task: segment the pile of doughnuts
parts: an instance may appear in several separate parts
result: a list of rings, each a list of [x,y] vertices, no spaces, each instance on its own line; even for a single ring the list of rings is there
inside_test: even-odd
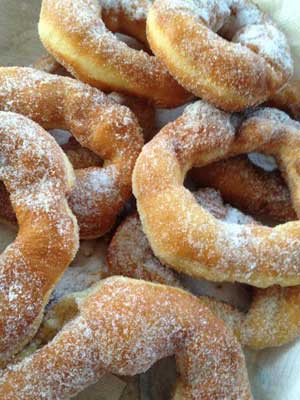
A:
[[[170,399],[251,400],[252,396],[242,346],[259,349],[286,344],[300,336],[300,163],[300,88],[291,84],[295,64],[285,32],[251,0],[43,0],[38,28],[41,42],[49,53],[30,67],[0,67],[0,220],[18,227],[17,237],[0,256],[0,398],[6,400],[69,399],[108,373],[129,376],[146,372],[157,360],[175,355],[178,374]],[[61,299],[56,290],[68,272],[82,240],[89,239],[94,245],[106,244],[106,279],[85,279],[77,293],[70,290]],[[238,284],[249,294],[249,304],[243,310],[223,296],[213,296],[223,286],[233,291]],[[158,116],[180,106],[185,107],[158,130]],[[265,168],[268,160],[273,168]]]

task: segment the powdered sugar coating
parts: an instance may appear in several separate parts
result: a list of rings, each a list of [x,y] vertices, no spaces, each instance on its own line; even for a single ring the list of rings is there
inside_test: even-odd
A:
[[[119,32],[134,36],[142,42],[146,42],[145,26],[146,18],[151,1],[147,0],[132,1],[122,0],[107,1],[87,0],[66,1],[58,0],[43,0],[39,28],[41,40],[49,52],[76,77],[86,82],[108,91],[117,91],[149,99],[158,104],[171,106],[184,102],[188,95],[169,74],[167,70],[156,57],[151,56],[145,51],[137,51],[118,39],[113,32]]]
[[[49,74],[29,68],[0,68],[0,75],[1,92],[0,97],[0,109],[17,112],[29,117],[48,129],[57,128],[69,131],[83,147],[87,148],[104,161],[104,166],[96,166],[92,169],[88,168],[83,168],[76,171],[76,184],[70,195],[70,204],[79,222],[81,238],[91,238],[100,236],[110,229],[123,205],[131,194],[131,175],[134,164],[143,142],[141,130],[133,113],[127,108],[106,97],[103,93],[80,82],[73,79]]]
[[[0,177],[10,192],[12,204],[20,226],[20,231],[15,241],[7,247],[1,255],[0,262],[1,315],[0,322],[1,339],[0,344],[0,362],[4,363],[33,337],[38,327],[45,304],[56,282],[72,260],[78,247],[78,234],[76,222],[67,205],[66,195],[74,181],[73,172],[62,151],[52,138],[36,124],[20,115],[7,112],[0,112]]]
[[[108,249],[108,260],[111,273],[121,274],[134,278],[150,280],[174,286],[182,285],[190,291],[203,299],[219,318],[223,319],[228,327],[233,330],[243,345],[258,349],[282,345],[290,342],[299,336],[300,322],[299,314],[300,296],[299,287],[283,288],[276,286],[266,289],[260,289],[252,288],[252,297],[249,299],[249,288],[224,282],[218,284],[203,280],[194,279],[186,275],[176,276],[177,280],[170,279],[171,269],[161,264],[153,253],[145,235],[142,230],[142,226],[137,216],[133,215],[127,218],[117,231]],[[232,207],[224,204],[218,192],[212,189],[202,189],[194,193],[196,199],[202,207],[211,213],[217,218],[229,224],[258,224],[255,220]],[[242,312],[219,301],[224,301],[238,307]],[[153,273],[152,265],[156,266],[155,270],[156,274]]]
[[[75,394],[80,390],[100,377],[106,371],[121,375],[132,375],[146,371],[156,360],[175,354],[181,379],[176,388],[176,394],[186,399],[199,398],[221,399],[229,398],[238,400],[251,398],[246,372],[244,358],[237,342],[201,302],[189,294],[177,289],[126,278],[111,278],[101,283],[91,291],[70,297],[78,309],[78,316],[65,326],[52,342],[23,361],[6,369],[0,378],[0,394],[5,392],[8,400],[13,399],[16,394],[24,399],[46,398],[50,400],[57,398],[63,399]]]
[[[217,160],[256,150],[273,155],[280,160],[280,167],[284,172],[291,191],[294,207],[298,209],[299,191],[297,165],[300,125],[281,112],[270,109],[253,110],[238,121],[228,114],[219,111],[211,105],[201,101],[187,108],[179,119],[165,127],[149,144],[145,145],[135,167],[133,180],[138,209],[144,229],[154,252],[159,258],[177,270],[198,277],[220,281],[237,281],[251,284],[255,286],[264,287],[278,283],[285,286],[299,284],[299,223],[285,224],[272,228],[261,226],[226,224],[219,222],[197,205],[191,195],[182,185],[186,171],[194,165],[203,166]]]
[[[155,2],[149,13],[147,21],[147,35],[152,51],[165,63],[172,74],[181,84],[195,95],[211,102],[220,108],[229,111],[241,111],[251,106],[260,104],[273,95],[286,83],[293,73],[293,62],[287,40],[269,16],[265,15],[252,1],[242,0],[187,0],[163,0]]]
[[[121,10],[133,20],[141,20],[145,21],[150,7],[153,1],[143,0],[145,1],[137,0],[97,0],[102,9],[115,13]]]

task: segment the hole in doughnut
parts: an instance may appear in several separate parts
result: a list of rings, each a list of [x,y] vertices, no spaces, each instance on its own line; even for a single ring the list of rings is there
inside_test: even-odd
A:
[[[142,50],[146,52],[151,55],[153,54],[149,46],[144,32],[146,28],[143,26],[141,22],[136,22],[136,26],[131,22],[125,20],[127,20],[126,16],[122,13],[114,15],[114,13],[108,10],[102,9],[104,10],[100,10],[100,14],[99,16],[103,21],[107,29],[114,33],[119,40],[127,44],[130,48],[138,50]],[[141,28],[143,30],[140,32]]]
[[[6,247],[14,241],[17,235],[17,221],[9,199],[9,193],[5,189],[4,183],[0,180],[0,202],[1,206],[0,227],[0,255],[6,248]]]
[[[270,172],[277,170],[278,170],[278,166],[276,161],[274,157],[265,155],[261,153],[254,152],[248,154],[248,158],[251,162],[252,163],[258,167],[259,167],[265,171]]]
[[[54,138],[57,142],[62,148],[68,157],[74,169],[78,169],[92,167],[103,167],[103,160],[89,149],[85,148],[73,137],[69,131],[60,129],[53,129],[48,131]]]
[[[69,142],[72,136],[68,131],[60,129],[52,129],[48,131],[54,138],[59,145],[61,145],[65,144]]]
[[[149,47],[149,46],[141,42],[135,38],[131,36],[129,36],[120,32],[116,32],[115,34],[118,39],[123,42],[127,44],[127,46],[133,49],[138,50],[142,50],[146,52],[150,55],[154,55]]]
[[[162,400],[169,399],[171,394],[174,387],[174,383],[177,377],[175,357],[169,357],[156,362],[152,367],[152,368],[145,373],[140,375],[140,381],[141,393],[142,399],[149,399]]]
[[[97,241],[82,241],[78,252],[74,260],[70,266],[66,271],[56,286],[53,292],[47,307],[46,309],[48,309],[58,302],[63,297],[71,294],[72,293],[82,291],[87,289],[99,281],[103,278],[105,266],[104,265],[105,243]]]
[[[16,239],[17,233],[15,228],[14,227],[0,221],[0,254]]]
[[[184,274],[180,274],[180,280],[183,285],[191,291],[194,295],[201,296],[207,296],[224,302],[232,305],[236,307],[241,311],[246,312],[249,310],[252,300],[252,290],[251,286],[246,285],[237,283],[232,283],[224,282],[220,284],[202,279],[198,279],[192,278]]]

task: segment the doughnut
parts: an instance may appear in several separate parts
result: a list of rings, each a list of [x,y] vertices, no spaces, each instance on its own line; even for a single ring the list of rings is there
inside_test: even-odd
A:
[[[19,224],[19,232],[16,239],[0,256],[0,287],[1,291],[0,304],[0,365],[4,365],[10,358],[29,342],[36,332],[42,319],[44,308],[54,287],[75,256],[78,248],[78,229],[76,220],[69,208],[65,195],[70,191],[75,179],[72,168],[64,154],[54,140],[40,126],[21,115],[0,111],[0,177],[10,194],[10,198]]]
[[[103,160],[103,166],[76,169],[76,183],[68,198],[70,206],[78,220],[81,238],[93,238],[101,236],[109,230],[113,225],[117,216],[125,203],[131,195],[131,177],[134,164],[143,144],[141,130],[134,115],[125,107],[118,104],[97,90],[75,80],[65,77],[47,74],[33,69],[16,67],[16,68],[0,68],[0,110],[17,112],[26,116],[38,123],[46,129],[58,128],[68,130],[82,146],[90,150]]]
[[[135,375],[146,371],[158,360],[175,354],[179,374],[173,399],[214,399],[251,400],[251,396],[244,357],[238,341],[199,299],[180,289],[122,277],[115,277],[102,281],[92,289],[69,296],[65,300],[68,308],[72,307],[72,315],[64,319],[65,324],[51,342],[17,364],[9,366],[0,374],[0,397],[7,400],[68,399],[90,384],[94,383],[107,372],[119,375]]]
[[[189,176],[198,187],[211,187],[221,192],[223,199],[227,202],[247,213],[274,222],[281,223],[298,219],[291,203],[290,194],[279,171],[267,172],[256,166],[249,161],[248,157],[244,155],[213,163],[201,168],[195,168],[190,171]]]
[[[228,114],[203,101],[199,101],[187,107],[182,116],[162,129],[143,149],[135,165],[133,176],[133,189],[144,231],[156,256],[174,269],[196,278],[203,278],[213,281],[224,281],[245,283],[262,288],[274,285],[291,286],[300,285],[300,222],[294,221],[274,227],[245,225],[241,226],[217,220],[198,205],[192,195],[183,185],[185,174],[193,166],[205,166],[215,161],[241,154],[256,151],[271,155],[277,160],[290,189],[293,206],[298,216],[300,198],[298,164],[300,123],[292,120],[284,113],[278,110],[265,108],[249,111],[244,115]]]
[[[262,103],[271,97],[287,83],[293,72],[293,62],[286,37],[277,27],[268,15],[263,13],[255,4],[247,0],[189,0],[184,2],[180,0],[157,0],[150,9],[147,19],[147,36],[151,49],[158,58],[162,60],[170,72],[184,87],[195,95],[211,102],[225,111],[241,111],[251,106],[257,105]]]
[[[98,1],[92,0],[67,0],[63,2],[56,0],[43,0],[39,24],[39,34],[42,42],[48,52],[74,76],[84,82],[108,92],[115,91],[147,99],[162,107],[171,107],[185,103],[191,96],[171,77],[166,68],[157,58],[144,51],[140,51],[132,48],[117,38],[114,32],[120,32],[134,37],[142,42],[146,42],[146,18],[151,0],[138,0],[134,1],[120,0],[112,2],[105,0]]]
[[[226,325],[233,330],[242,345],[255,349],[260,349],[284,345],[291,342],[300,336],[300,286],[283,288],[275,286],[265,289],[252,288],[252,300],[247,312],[243,312],[225,303],[201,296],[206,303],[219,318],[223,319]],[[137,214],[133,214],[127,217],[114,234],[109,246],[107,254],[108,272],[112,275],[116,274],[183,288],[184,282],[169,269],[161,264],[152,251]],[[236,221],[240,224],[255,223],[251,218],[243,214],[236,209],[224,204],[218,192],[211,189],[201,189],[193,194],[201,205],[218,219]],[[52,324],[47,323],[43,331],[48,332]]]
[[[300,80],[294,80],[288,84],[281,90],[272,97],[268,102],[269,105],[280,109],[288,113],[292,117],[297,120],[300,120]]]

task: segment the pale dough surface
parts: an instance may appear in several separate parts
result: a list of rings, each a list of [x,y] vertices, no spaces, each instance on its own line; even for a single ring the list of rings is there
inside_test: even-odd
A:
[[[264,351],[247,353],[248,359],[248,367],[255,400],[300,400],[300,344],[298,340],[296,343],[277,349],[272,349]],[[33,62],[43,51],[37,35],[37,24],[40,0],[0,0],[0,65],[27,65]],[[159,377],[153,372],[142,377],[142,394],[138,395],[138,384],[136,380],[127,381],[110,375],[105,376],[101,381],[76,397],[77,400],[155,400],[166,400],[162,390],[151,390],[156,394],[151,398],[147,388],[152,387],[154,377]],[[294,56],[300,65],[300,0],[255,0],[266,11],[272,11],[274,15],[284,26],[293,46]],[[79,255],[76,259],[76,267],[93,267],[105,268],[103,263],[105,248],[104,244],[90,242],[84,244]],[[13,240],[15,233],[12,229],[0,223],[0,252]],[[158,125],[162,126],[169,120],[177,117],[178,112],[159,112],[158,117]],[[102,252],[102,256],[98,254],[93,254],[94,251]],[[297,70],[300,78],[300,66]],[[165,381],[160,376],[161,384]]]

